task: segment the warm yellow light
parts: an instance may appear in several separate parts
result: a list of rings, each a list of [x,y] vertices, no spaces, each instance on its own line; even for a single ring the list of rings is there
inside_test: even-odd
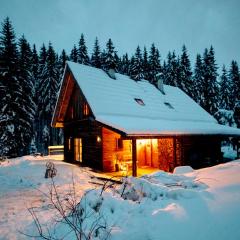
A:
[[[101,137],[99,136],[97,136],[97,142],[101,142]]]
[[[140,148],[140,146],[150,146],[152,144],[154,146],[158,145],[157,144],[157,139],[139,139],[137,140],[137,144]]]

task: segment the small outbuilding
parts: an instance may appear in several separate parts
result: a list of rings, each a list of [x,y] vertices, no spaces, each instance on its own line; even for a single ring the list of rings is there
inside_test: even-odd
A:
[[[178,88],[159,83],[159,89],[145,80],[135,81],[126,76],[111,71],[107,73],[103,70],[71,62],[67,62],[51,126],[64,128],[64,160],[70,162],[79,162],[92,168],[106,172],[124,170],[135,176],[144,172],[149,172],[159,169],[171,172],[176,166],[189,165],[195,168],[199,168],[213,165],[222,162],[221,143],[224,136],[240,136],[240,129],[219,125],[216,120],[182,91]]]

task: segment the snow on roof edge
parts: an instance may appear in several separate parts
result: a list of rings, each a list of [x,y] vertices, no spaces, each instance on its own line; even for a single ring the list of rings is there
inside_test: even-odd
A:
[[[54,110],[51,121],[51,125],[53,128],[54,124],[55,122],[56,124],[56,112],[59,102],[59,97],[62,90],[63,84],[64,79],[66,71],[67,71],[68,64],[67,62],[69,61],[66,61],[65,68],[64,66],[64,71],[61,77],[60,86],[59,90],[57,94],[56,103],[54,109]]]

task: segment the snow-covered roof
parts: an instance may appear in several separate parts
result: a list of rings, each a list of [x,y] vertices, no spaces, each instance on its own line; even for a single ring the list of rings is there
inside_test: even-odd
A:
[[[219,125],[215,119],[195,102],[191,98],[178,88],[166,85],[164,85],[164,94],[146,80],[135,81],[124,75],[116,73],[116,79],[110,78],[107,73],[100,69],[71,62],[66,62],[84,95],[97,121],[126,133],[128,135],[159,135],[206,134],[229,135],[240,135],[240,130],[235,128]]]

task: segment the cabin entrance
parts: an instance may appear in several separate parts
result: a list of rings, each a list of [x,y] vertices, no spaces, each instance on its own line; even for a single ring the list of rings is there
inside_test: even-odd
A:
[[[154,168],[158,167],[158,143],[157,139],[137,139],[136,144],[137,142],[137,164],[138,168]]]
[[[82,138],[74,138],[74,160],[78,162],[82,162]]]

